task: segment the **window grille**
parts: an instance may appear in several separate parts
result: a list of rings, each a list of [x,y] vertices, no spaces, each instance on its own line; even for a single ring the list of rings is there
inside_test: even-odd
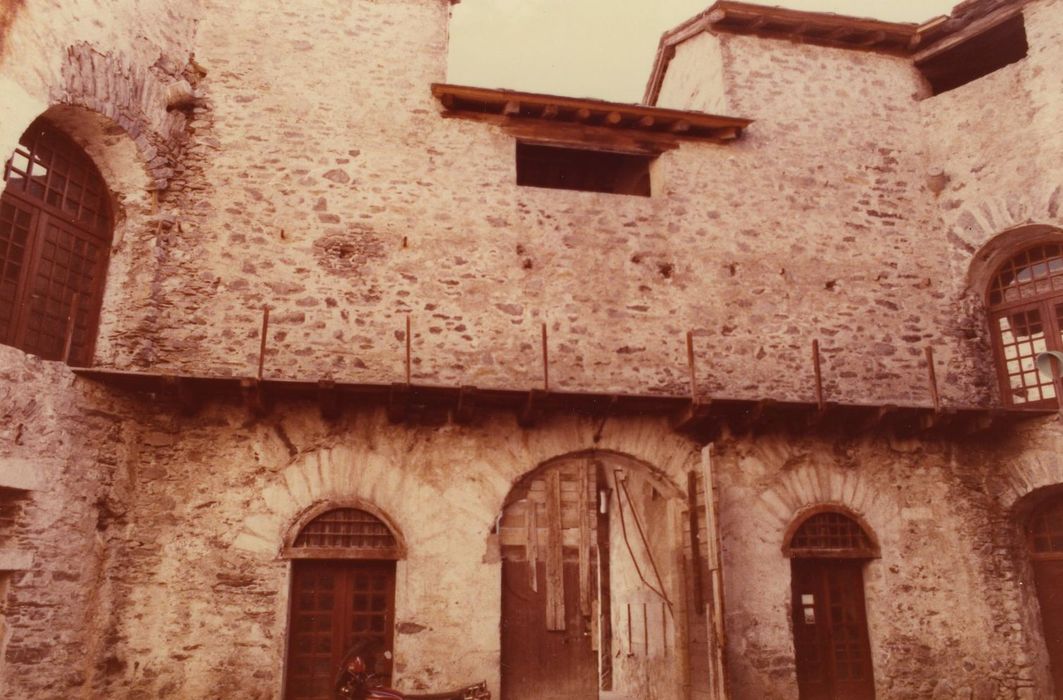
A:
[[[789,548],[792,556],[874,556],[875,548],[871,540],[861,526],[851,518],[841,513],[833,512],[826,512],[813,515],[803,522],[792,537]]]
[[[294,549],[317,548],[349,548],[363,550],[395,551],[399,545],[389,527],[377,517],[365,511],[353,508],[337,508],[319,515],[304,526],[297,536],[293,545]]]
[[[1036,358],[1040,353],[1053,350],[1063,350],[1061,331],[1063,327],[1063,244],[1049,243],[1030,247],[1013,256],[1000,267],[990,283],[987,299],[999,377],[1005,402],[1015,405],[1048,406],[1056,403],[1057,387],[1051,376],[1041,375],[1036,366]]]

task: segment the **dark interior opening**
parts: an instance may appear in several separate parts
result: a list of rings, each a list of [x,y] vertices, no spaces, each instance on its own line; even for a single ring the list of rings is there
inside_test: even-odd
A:
[[[1020,13],[969,39],[920,63],[918,67],[930,85],[935,95],[954,89],[1020,60],[1027,55],[1028,47],[1023,18]]]
[[[608,152],[540,145],[516,142],[517,185],[643,196],[651,195],[650,168],[655,156]]]

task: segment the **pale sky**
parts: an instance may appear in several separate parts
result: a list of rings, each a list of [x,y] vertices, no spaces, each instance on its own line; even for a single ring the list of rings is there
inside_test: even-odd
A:
[[[463,0],[453,9],[447,82],[452,83],[631,102],[641,99],[661,33],[709,7],[714,0]],[[922,22],[947,13],[960,0],[778,0],[758,3],[812,11],[828,12],[900,22]]]

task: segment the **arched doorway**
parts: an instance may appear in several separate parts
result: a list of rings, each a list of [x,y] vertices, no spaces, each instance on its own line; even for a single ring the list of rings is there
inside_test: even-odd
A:
[[[379,516],[360,504],[356,507],[321,506],[306,514],[293,529],[283,554],[293,559],[292,569],[285,697],[289,700],[330,700],[334,697],[333,684],[339,666],[346,653],[356,645],[366,650],[365,658],[371,670],[389,683],[392,673],[396,560],[404,557],[404,548],[395,530]]]
[[[3,175],[6,185],[0,201],[0,343],[17,347],[50,360],[66,360],[74,364],[88,364],[92,357],[113,231],[113,225],[106,185],[94,164],[81,148],[45,118],[39,118],[24,133],[14,154],[5,164]]]
[[[783,550],[791,559],[792,589],[792,619],[800,700],[868,700],[874,698],[874,683],[864,595],[863,569],[867,559],[878,557],[878,549],[869,533],[852,514],[832,507],[811,509],[791,525]]]
[[[682,545],[682,500],[676,487],[633,458],[611,453],[591,452],[551,460],[521,479],[509,493],[499,518],[497,533],[502,552],[501,700],[596,700],[600,698],[680,697],[684,683],[682,658],[686,636],[683,598],[688,593],[683,575],[675,566],[676,552]]]
[[[1063,698],[1063,495],[1056,495],[1038,506],[1027,521],[1026,542],[1032,566],[1046,644],[1057,698]]]

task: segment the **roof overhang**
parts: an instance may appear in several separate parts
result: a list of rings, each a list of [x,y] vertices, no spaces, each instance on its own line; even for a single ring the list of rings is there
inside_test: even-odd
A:
[[[441,102],[446,116],[474,119],[518,127],[531,127],[545,134],[570,133],[592,136],[613,133],[637,137],[665,137],[726,142],[736,140],[753,120],[741,118],[588,99],[556,96],[542,94],[436,83],[432,85],[432,93]]]
[[[704,32],[753,35],[845,49],[867,51],[916,58],[938,44],[952,44],[1019,11],[1029,0],[969,0],[957,6],[950,17],[938,17],[922,24],[908,23],[893,23],[828,13],[808,12],[728,0],[717,0],[711,7],[662,35],[643,100],[648,105],[656,104],[665,74],[679,44]]]

